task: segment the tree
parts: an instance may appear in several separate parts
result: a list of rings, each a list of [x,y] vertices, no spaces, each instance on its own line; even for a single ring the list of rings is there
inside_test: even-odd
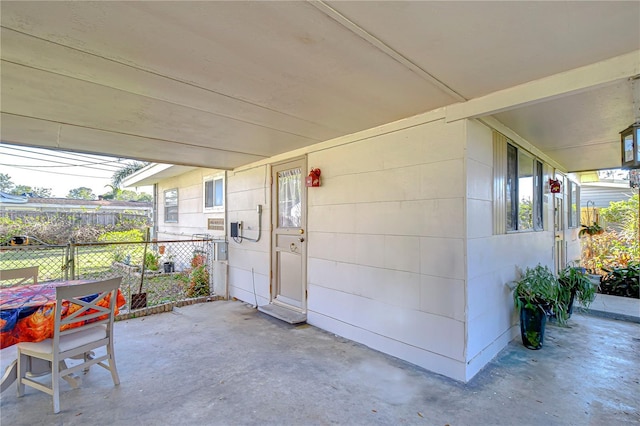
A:
[[[149,202],[153,201],[153,196],[147,193],[141,193],[139,194],[133,191],[128,190],[124,190],[114,187],[111,185],[105,185],[113,190],[111,192],[101,195],[100,198],[107,200],[130,201]]]
[[[0,191],[9,193],[10,192],[11,192],[15,185],[11,180],[11,177],[7,174],[0,173]]]
[[[610,223],[615,223],[619,224],[624,235],[633,238],[637,236],[639,231],[638,227],[640,211],[640,198],[638,194],[635,194],[627,200],[610,203],[609,207],[601,209],[600,212],[601,217],[606,221]]]
[[[115,195],[115,200],[126,201],[152,201],[152,195],[144,193],[139,194],[134,191],[126,190],[119,190],[116,196]]]
[[[120,188],[122,181],[127,177],[141,169],[149,163],[139,162],[131,162],[133,163],[128,163],[123,167],[113,173],[111,185],[115,193],[115,188]]]
[[[12,189],[11,194],[17,195],[28,194],[31,196],[36,197],[47,198],[51,197],[52,192],[52,188],[34,187],[23,185],[17,185]]]
[[[138,199],[137,197],[136,201],[143,202],[152,202],[153,200],[153,196],[150,194],[144,192],[139,194],[138,195]]]
[[[97,199],[95,195],[90,188],[84,187],[78,187],[80,188],[71,189],[68,194],[66,198],[74,199],[93,200]]]
[[[121,201],[134,201],[138,198],[138,194],[134,191],[128,190],[120,190],[116,196],[115,199]]]

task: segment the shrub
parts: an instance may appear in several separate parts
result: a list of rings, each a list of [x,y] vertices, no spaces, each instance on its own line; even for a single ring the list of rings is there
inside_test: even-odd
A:
[[[640,298],[640,262],[636,261],[631,261],[624,267],[605,269],[606,275],[602,278],[599,291],[599,293],[627,297]]]
[[[618,225],[621,229],[621,234],[628,238],[637,238],[638,232],[639,194],[635,194],[626,201],[611,202],[609,207],[601,209],[600,212],[601,217],[607,222]]]
[[[147,252],[145,255],[145,266],[144,264],[145,269],[153,271],[157,271],[159,268],[159,255],[153,252]]]
[[[0,244],[7,244],[13,236],[22,235],[28,235],[46,244],[53,245],[65,245],[71,240],[79,242],[86,242],[97,241],[101,236],[114,232],[133,230],[142,235],[138,229],[140,224],[133,221],[121,223],[117,225],[79,225],[75,223],[71,215],[60,213],[43,213],[43,215],[18,217],[14,221],[7,217],[0,217]],[[100,241],[119,241],[110,239],[103,239]],[[129,241],[139,241],[136,239],[129,239]]]
[[[209,280],[209,272],[207,269],[206,256],[199,254],[195,254],[191,261],[192,269],[189,274],[189,286],[187,292],[187,297],[193,297],[206,296],[210,295]]]
[[[581,264],[592,273],[603,275],[609,269],[619,267],[624,267],[631,261],[636,261],[640,260],[640,242],[635,238],[631,238],[621,233],[614,231],[608,231],[598,235],[593,235],[582,240],[582,260]]]
[[[189,288],[187,294],[188,297],[194,297],[207,296],[210,294],[209,285],[209,273],[205,265],[194,267],[190,274],[190,281]]]
[[[134,229],[126,231],[116,231],[108,232],[97,237],[97,240],[101,242],[142,242],[144,239],[142,231],[138,229]],[[113,258],[114,262],[121,262],[130,263],[132,253],[128,253],[127,251],[129,247],[122,245],[111,246],[110,250],[113,252]],[[134,248],[139,252],[139,247],[137,246]],[[127,261],[127,255],[130,256]]]
[[[115,231],[107,232],[99,236],[97,240],[101,242],[140,242],[144,241],[144,237],[142,231],[138,229],[131,229],[133,230],[119,231]]]

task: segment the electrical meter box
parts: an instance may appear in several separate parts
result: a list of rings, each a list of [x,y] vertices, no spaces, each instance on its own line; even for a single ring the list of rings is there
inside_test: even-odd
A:
[[[214,255],[215,260],[228,260],[228,243],[224,240],[213,240],[214,244]]]

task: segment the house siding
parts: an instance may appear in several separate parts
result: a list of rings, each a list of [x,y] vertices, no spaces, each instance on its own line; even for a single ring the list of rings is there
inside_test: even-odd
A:
[[[235,222],[242,221],[244,225],[243,235],[249,238],[256,239],[258,235],[258,215],[256,209],[256,205],[262,205],[261,226],[262,231],[258,242],[243,241],[239,243],[229,238],[229,267],[228,282],[230,296],[255,304],[261,305],[268,304],[270,300],[269,286],[270,282],[270,220],[271,216],[270,187],[270,168],[267,164],[237,172],[227,172],[227,217],[229,222]]]
[[[308,166],[322,169],[322,186],[307,191],[307,323],[460,381],[468,381],[517,335],[517,320],[508,283],[516,278],[518,269],[540,263],[552,266],[554,260],[553,203],[551,194],[543,195],[545,231],[494,235],[493,152],[492,129],[479,121],[464,120],[448,123],[438,117],[426,115],[424,121],[414,118],[391,127],[368,130],[333,143],[322,143],[305,151]],[[263,205],[262,238],[259,243],[229,241],[229,280],[230,296],[261,306],[270,302],[270,268],[271,166],[259,163],[228,174],[227,191],[228,221],[244,221],[246,231],[257,227],[256,204]],[[287,159],[282,155],[273,162]]]
[[[225,230],[209,230],[207,222],[209,218],[225,219],[225,212],[204,212],[203,189],[203,181],[205,177],[221,173],[221,170],[209,169],[196,169],[178,176],[161,180],[157,185],[158,202],[157,215],[157,238],[161,240],[181,239],[190,238],[195,234],[208,234],[217,239],[225,239]],[[165,222],[164,211],[164,191],[178,188],[178,223]]]
[[[308,165],[322,169],[322,187],[308,190],[307,318],[309,323],[459,380],[465,380],[465,263],[464,240],[465,233],[464,122],[445,124],[442,119],[377,135],[369,133],[361,139],[308,154]],[[251,303],[269,303],[269,244],[266,238],[258,244],[230,242],[229,281],[230,295]],[[261,166],[228,175],[228,221],[243,220],[245,226],[255,224],[255,204],[270,205],[269,166]],[[270,217],[270,206],[263,212],[263,220]]]

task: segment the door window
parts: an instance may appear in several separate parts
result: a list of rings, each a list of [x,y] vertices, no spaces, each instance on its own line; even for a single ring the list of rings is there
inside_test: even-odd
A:
[[[300,168],[278,172],[278,226],[284,228],[293,228],[300,227],[301,223],[301,216],[302,208],[301,204],[302,198],[302,174]]]

